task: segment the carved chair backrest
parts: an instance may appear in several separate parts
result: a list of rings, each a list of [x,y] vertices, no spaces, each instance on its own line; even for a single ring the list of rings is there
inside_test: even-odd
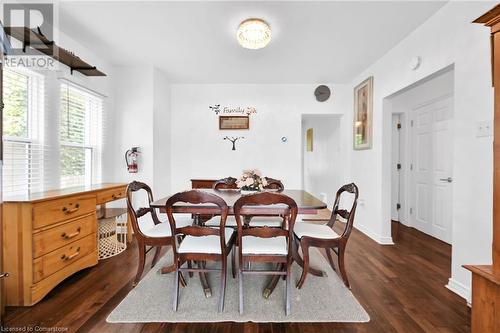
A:
[[[167,201],[165,206],[172,233],[173,236],[191,235],[197,237],[215,235],[220,237],[221,252],[224,257],[225,253],[225,247],[226,243],[225,236],[225,227],[228,211],[228,207],[225,201],[217,195],[197,190],[188,190],[190,191],[180,192],[170,197]],[[214,204],[217,208],[216,214],[221,216],[220,227],[209,227],[197,225],[194,225],[177,228],[173,212],[175,203],[185,203],[194,204],[191,213],[196,214],[196,205],[203,204]],[[177,255],[178,245],[178,237],[174,237],[176,241],[176,245],[174,248],[174,255]]]
[[[335,201],[333,207],[332,214],[328,223],[326,224],[332,228],[339,216],[346,220],[346,225],[341,237],[347,240],[349,237],[353,226],[355,214],[359,192],[357,185],[353,183],[344,185],[337,191]],[[354,197],[351,208],[350,210],[340,209],[339,207],[342,196],[348,193],[354,195]]]
[[[228,177],[226,178],[220,179],[214,182],[213,186],[211,187],[215,190],[232,189],[237,189],[236,181],[237,179],[232,177]]]
[[[134,181],[127,186],[126,193],[126,197],[128,213],[131,221],[132,227],[136,236],[144,238],[147,237],[142,232],[140,226],[139,219],[147,214],[151,214],[151,218],[154,224],[161,223],[158,217],[155,209],[149,206],[154,200],[151,188],[146,184],[142,182]],[[134,207],[133,196],[134,192],[138,192],[139,191],[144,191],[147,193],[148,205],[147,207],[141,207],[137,209]]]
[[[277,192],[281,192],[284,190],[284,186],[282,182],[280,180],[272,178],[266,177],[267,185],[263,188],[267,189],[271,189],[279,191]]]

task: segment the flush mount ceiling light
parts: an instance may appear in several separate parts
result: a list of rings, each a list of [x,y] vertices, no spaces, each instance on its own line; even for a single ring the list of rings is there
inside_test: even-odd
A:
[[[259,49],[264,47],[270,42],[271,38],[271,29],[268,23],[261,19],[253,18],[242,21],[239,26],[237,32],[237,38],[240,45],[245,48],[250,49]]]

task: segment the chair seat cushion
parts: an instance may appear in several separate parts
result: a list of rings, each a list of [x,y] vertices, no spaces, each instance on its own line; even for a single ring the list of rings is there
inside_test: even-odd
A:
[[[283,222],[283,218],[278,216],[255,216],[251,218],[250,222],[250,226],[253,227],[265,227],[263,226],[272,227],[281,227]]]
[[[149,228],[146,230],[140,230],[148,237],[156,238],[163,237],[170,237],[171,235],[171,230],[170,226],[168,222],[162,222]]]
[[[252,227],[262,227],[266,226],[271,227],[281,227],[284,218],[277,216],[256,216],[251,218],[250,225]],[[215,216],[205,222],[205,226],[218,227],[220,224],[220,216]],[[234,216],[228,216],[226,220],[226,227],[237,227],[236,220]]]
[[[170,225],[168,221],[162,222],[156,225],[155,226],[153,222],[150,213],[140,218],[142,219],[149,217],[147,224],[142,221],[141,232],[148,237],[158,238],[159,237],[171,237],[171,230]],[[176,224],[178,228],[191,225],[193,222],[191,215],[185,214],[175,214],[174,217]],[[147,225],[149,227],[144,227]]]
[[[249,255],[249,254],[256,255],[288,255],[288,249],[286,240],[285,236],[274,237],[270,238],[264,238],[252,236],[242,236],[242,253]]]
[[[294,225],[294,232],[297,237],[301,238],[305,236],[310,237],[324,239],[333,239],[341,237],[327,225],[322,225],[303,222],[302,223],[298,223]]]
[[[194,236],[188,235],[182,241],[177,252],[182,253],[194,253],[217,254],[221,254],[220,236],[215,235],[203,236],[198,237]],[[230,228],[225,228],[225,239],[226,245],[228,244],[230,239],[234,232],[234,229]]]

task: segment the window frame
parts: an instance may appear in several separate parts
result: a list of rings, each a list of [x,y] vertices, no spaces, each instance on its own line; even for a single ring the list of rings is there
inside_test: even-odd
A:
[[[44,155],[42,152],[39,158],[35,160],[33,152],[37,147],[43,147],[43,138],[41,129],[44,123],[44,107],[43,103],[45,84],[43,75],[26,69],[16,68],[16,70],[5,68],[3,70],[2,91],[5,95],[5,85],[7,81],[5,73],[11,72],[17,75],[21,75],[27,77],[27,91],[26,110],[27,114],[26,118],[27,136],[19,136],[5,135],[5,130],[4,121],[6,116],[5,107],[5,97],[3,100],[4,104],[4,108],[2,116],[2,158],[4,167],[9,164],[8,155],[6,149],[9,143],[14,144],[25,145],[28,164],[27,162],[26,190],[28,193],[37,192],[44,189],[44,184],[45,180],[44,173]],[[12,184],[7,184],[6,174],[5,169],[2,173],[2,191],[4,195],[15,195],[22,191],[16,191],[11,188]],[[33,164],[38,164],[38,171],[34,172]],[[38,185],[29,181],[38,178]],[[41,91],[41,97],[35,93],[36,90]],[[40,177],[36,177],[37,173]]]
[[[102,164],[102,148],[103,142],[98,142],[99,138],[102,141],[104,102],[103,96],[95,93],[86,88],[67,80],[60,80],[59,85],[59,89],[61,94],[59,99],[60,107],[59,111],[61,116],[63,108],[63,93],[65,86],[67,87],[66,94],[66,99],[69,99],[69,89],[73,89],[78,93],[84,96],[85,120],[84,128],[85,132],[83,144],[63,140],[59,136],[59,148],[61,152],[64,147],[73,148],[79,148],[83,149],[85,157],[89,153],[90,158],[89,165],[87,165],[87,158],[85,158],[84,165],[85,172],[83,184],[71,184],[68,186],[86,186],[94,183],[101,174],[103,170],[97,170],[97,167]],[[95,110],[92,109],[92,99],[99,101],[99,107]],[[61,121],[59,121],[58,133],[61,134]],[[60,182],[63,183],[63,176],[61,171],[60,176]],[[95,121],[93,117],[101,118],[100,121]],[[95,123],[96,128],[92,128]],[[89,169],[89,174],[86,173]]]

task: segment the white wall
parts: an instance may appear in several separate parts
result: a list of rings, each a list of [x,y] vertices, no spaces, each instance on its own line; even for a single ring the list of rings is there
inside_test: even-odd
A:
[[[108,177],[115,182],[129,182],[133,180],[138,180],[152,185],[154,179],[153,170],[154,161],[153,154],[154,150],[153,127],[154,122],[153,111],[153,67],[117,67],[115,70],[115,87],[114,94],[115,98],[114,121],[114,128],[115,144],[112,153],[112,166],[108,169],[113,173]],[[138,163],[138,173],[128,173],[124,158],[124,155],[127,150],[135,146],[139,147],[140,153]]]
[[[318,198],[325,201],[331,209],[336,192],[345,181],[343,163],[346,149],[345,144],[342,144],[340,132],[341,116],[329,116],[305,115],[302,120],[302,138],[303,143],[302,147],[303,161],[303,189],[311,193]],[[308,152],[306,148],[306,132],[309,128],[313,128],[313,151]]]
[[[167,78],[163,72],[154,68],[153,77],[153,128],[154,136],[153,155],[154,161],[153,168],[153,176],[154,192],[157,197],[164,197],[171,193],[171,121],[170,98],[170,87]]]
[[[173,85],[171,94],[172,102],[172,191],[189,189],[191,178],[203,178],[216,179],[228,176],[239,176],[244,168],[258,168],[267,176],[281,179],[287,188],[301,188],[301,114],[342,114],[346,110],[342,105],[346,104],[339,96],[346,97],[344,85],[330,85],[333,95],[331,99],[322,103],[316,101],[313,93],[316,85]],[[255,106],[258,112],[250,116],[250,130],[230,131],[219,131],[218,126],[218,117],[208,106],[220,103],[222,107]],[[222,139],[226,136],[245,136],[236,143],[236,151],[231,151],[231,143]],[[289,139],[285,144],[281,140],[283,135]]]
[[[136,67],[116,67],[114,79],[114,95],[115,101],[113,131],[115,145],[111,153],[110,163],[105,168],[108,173],[106,180],[116,182],[123,182],[127,183],[136,180],[144,182],[151,186],[156,197],[166,196],[170,191],[170,162],[171,156],[170,147],[171,129],[170,114],[170,88],[168,80],[163,72],[151,66],[140,66]],[[132,147],[139,147],[138,173],[128,173],[123,154]]]
[[[467,263],[491,263],[492,205],[492,140],[475,138],[476,121],[493,119],[493,98],[491,84],[489,30],[471,21],[493,7],[496,3],[472,2],[450,2],[383,57],[361,73],[353,82],[352,88],[370,75],[374,76],[373,131],[373,149],[365,151],[351,151],[351,177],[360,187],[361,197],[364,202],[357,211],[357,226],[381,243],[391,243],[390,230],[390,204],[391,196],[390,181],[391,143],[390,132],[391,114],[384,109],[384,98],[454,63],[455,72],[454,103],[455,107],[454,130],[455,136],[453,148],[454,180],[452,275],[448,287],[469,299],[471,279],[470,274],[460,266]],[[418,70],[412,71],[409,67],[410,58],[417,55],[422,57],[422,64]],[[351,122],[353,113],[348,113]]]

